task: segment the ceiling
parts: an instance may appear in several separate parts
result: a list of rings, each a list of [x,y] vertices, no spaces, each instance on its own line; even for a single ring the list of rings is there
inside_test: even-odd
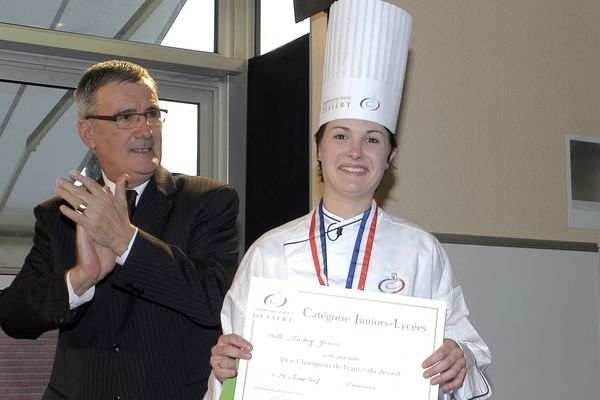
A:
[[[0,236],[28,236],[32,234],[34,221],[32,210],[34,206],[44,199],[54,194],[55,178],[67,175],[68,170],[82,167],[88,153],[86,148],[76,135],[76,112],[72,90],[58,87],[33,85],[25,83],[0,81]],[[162,41],[185,4],[185,0],[27,0],[0,0],[0,22],[112,38],[158,44]]]

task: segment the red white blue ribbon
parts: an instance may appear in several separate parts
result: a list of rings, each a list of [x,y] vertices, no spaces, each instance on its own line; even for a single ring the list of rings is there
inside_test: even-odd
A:
[[[318,281],[322,286],[329,286],[328,275],[327,254],[326,231],[324,224],[323,199],[313,213],[309,230],[309,239],[313,261]],[[357,287],[358,290],[364,290],[369,267],[371,254],[374,241],[378,212],[377,204],[375,204],[373,217],[368,232],[360,274]],[[353,287],[357,264],[366,225],[370,215],[372,206],[363,213],[363,214],[354,247],[350,263],[345,287],[349,289]],[[321,253],[323,262],[320,261],[316,241],[316,221],[317,213],[319,216],[319,237],[321,244]]]

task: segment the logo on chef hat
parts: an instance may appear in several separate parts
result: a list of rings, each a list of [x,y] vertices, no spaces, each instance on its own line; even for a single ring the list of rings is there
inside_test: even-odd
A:
[[[360,107],[368,111],[375,111],[379,109],[381,105],[379,100],[373,97],[369,97],[362,99],[360,102]]]

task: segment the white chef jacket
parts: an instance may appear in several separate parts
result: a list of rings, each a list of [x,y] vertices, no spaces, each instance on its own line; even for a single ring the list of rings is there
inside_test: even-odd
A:
[[[492,362],[488,348],[468,320],[469,312],[465,303],[461,288],[456,281],[448,257],[435,237],[416,226],[386,213],[373,201],[368,219],[365,224],[362,242],[367,240],[368,230],[377,211],[375,235],[364,290],[431,299],[442,300],[447,303],[445,332],[444,337],[455,340],[464,352],[468,370],[463,386],[453,394],[457,400],[470,399],[482,400],[491,397],[492,390],[482,372]],[[245,255],[238,269],[232,285],[225,298],[221,314],[222,329],[225,334],[234,333],[242,336],[246,312],[246,304],[251,276],[299,282],[318,282],[309,241],[309,229],[314,209],[310,214],[285,224],[266,233],[253,244]],[[363,214],[344,220],[324,209],[323,217],[326,233],[327,271],[327,281],[330,286],[345,287],[351,258]],[[222,384],[211,374],[206,400],[218,400]],[[352,287],[356,288],[366,246],[361,246]],[[315,237],[320,260],[322,257],[319,236],[319,218],[317,217]]]

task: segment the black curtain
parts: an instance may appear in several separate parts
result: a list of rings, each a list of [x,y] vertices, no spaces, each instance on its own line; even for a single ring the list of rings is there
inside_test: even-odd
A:
[[[309,190],[309,161],[311,145],[309,130],[309,36],[308,34],[266,54],[250,59],[248,70],[248,104],[246,174],[246,208],[245,245],[246,249],[261,235],[268,230],[307,213],[310,207]]]

